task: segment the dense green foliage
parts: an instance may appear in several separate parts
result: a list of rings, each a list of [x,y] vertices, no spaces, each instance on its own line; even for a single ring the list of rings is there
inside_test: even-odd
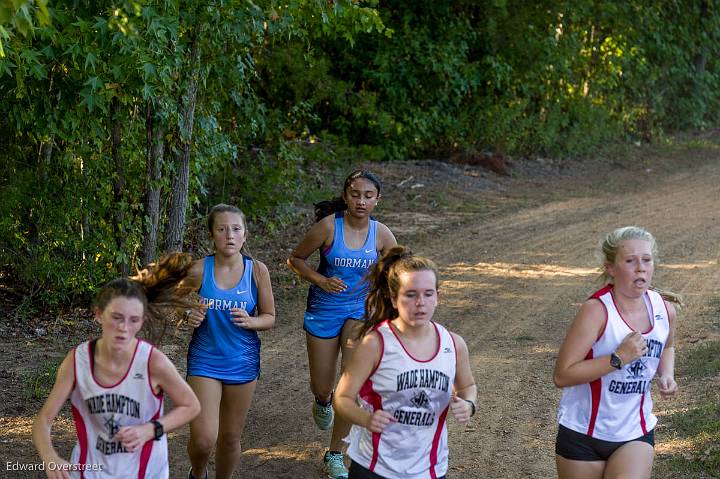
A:
[[[239,204],[255,222],[285,207],[302,194],[308,163],[344,159],[401,159],[480,151],[513,154],[583,155],[605,142],[633,138],[651,139],[666,130],[710,127],[718,123],[720,6],[716,0],[663,2],[467,1],[392,1],[325,0],[185,2],[149,0],[103,1],[0,0],[0,266],[15,279],[15,287],[29,298],[63,304],[82,299],[100,283],[157,256],[157,251],[180,248],[186,223],[220,200]]]

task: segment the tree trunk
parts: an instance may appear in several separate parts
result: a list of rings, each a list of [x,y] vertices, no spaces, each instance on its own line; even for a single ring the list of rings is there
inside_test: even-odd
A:
[[[200,55],[197,35],[193,40],[191,45],[190,78],[186,94],[180,101],[179,109],[181,113],[179,129],[179,142],[175,159],[175,174],[172,184],[172,198],[167,233],[165,239],[165,252],[181,251],[185,227],[185,218],[188,202],[188,195],[190,164],[190,152],[194,120],[194,115],[199,79],[199,59]]]
[[[112,124],[111,147],[111,153],[113,162],[115,169],[115,178],[113,182],[113,190],[116,210],[115,221],[113,225],[116,241],[116,257],[121,258],[127,258],[126,243],[125,239],[126,235],[123,223],[125,219],[125,213],[123,205],[123,193],[126,184],[124,173],[124,166],[119,152],[121,137],[121,121],[119,111],[119,102],[116,96],[111,100],[110,113],[110,117]],[[118,261],[119,272],[123,276],[129,275],[129,265],[127,259],[122,259]]]
[[[146,206],[147,234],[145,240],[143,252],[143,264],[147,265],[156,259],[157,253],[157,245],[160,210],[160,187],[159,182],[161,175],[164,151],[163,135],[164,131],[162,125],[157,120],[153,106],[148,105],[146,116],[147,162],[147,185]]]

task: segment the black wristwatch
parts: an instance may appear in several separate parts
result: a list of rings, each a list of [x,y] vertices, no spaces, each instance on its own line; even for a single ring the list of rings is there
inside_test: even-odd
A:
[[[154,438],[156,441],[161,439],[161,438],[164,434],[164,429],[162,423],[156,420],[152,420],[150,421],[154,426]]]
[[[610,355],[610,365],[615,368],[619,370],[622,369],[623,364],[621,358],[614,352],[613,351]]]
[[[474,402],[471,400],[463,398],[460,398],[467,402],[471,405],[471,417],[475,415],[476,410],[476,406]]]

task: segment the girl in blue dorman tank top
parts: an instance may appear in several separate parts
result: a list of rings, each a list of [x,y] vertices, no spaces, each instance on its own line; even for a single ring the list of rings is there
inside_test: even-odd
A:
[[[190,271],[187,282],[201,296],[203,308],[199,311],[190,311],[187,316],[189,324],[194,328],[187,359],[187,381],[200,399],[202,412],[190,425],[190,440],[188,445],[191,467],[189,478],[207,478],[207,467],[211,452],[215,449],[216,478],[231,478],[241,458],[240,440],[260,372],[260,340],[258,332],[270,329],[275,323],[274,299],[267,267],[261,262],[251,258],[245,245],[247,237],[247,224],[244,214],[234,206],[220,204],[213,207],[208,216],[208,229],[215,248],[215,254],[196,261]]]
[[[288,265],[299,276],[311,283],[304,318],[310,374],[310,386],[315,398],[312,407],[313,420],[321,430],[332,429],[331,441],[323,459],[327,475],[332,479],[348,478],[342,451],[342,440],[349,432],[350,424],[339,418],[333,423],[332,395],[336,381],[338,357],[342,353],[342,364],[347,364],[351,350],[351,338],[355,338],[364,319],[364,304],[367,293],[364,278],[370,267],[384,251],[396,246],[397,242],[390,229],[370,216],[381,196],[381,182],[376,175],[368,171],[358,170],[346,177],[341,197],[315,204],[316,221],[288,259]],[[305,260],[316,251],[321,255],[318,270],[313,270]]]

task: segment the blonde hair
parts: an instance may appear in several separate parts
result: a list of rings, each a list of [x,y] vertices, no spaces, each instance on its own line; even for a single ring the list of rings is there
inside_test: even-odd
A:
[[[397,297],[401,284],[399,276],[403,273],[428,270],[434,273],[436,280],[436,287],[439,280],[438,268],[432,260],[421,256],[415,256],[409,248],[402,246],[395,246],[387,251],[372,267],[366,278],[368,293],[365,303],[366,319],[357,337],[362,337],[376,325],[387,319],[394,319],[399,313],[392,303],[392,299]]]
[[[625,226],[614,230],[603,239],[600,245],[600,256],[603,263],[599,280],[604,285],[612,282],[612,278],[607,271],[606,265],[615,263],[617,252],[621,242],[636,239],[647,241],[650,245],[653,260],[657,265],[658,259],[657,243],[653,235],[645,229],[635,226]],[[681,296],[670,291],[666,291],[652,286],[650,289],[657,292],[666,300],[682,306],[683,304]]]

